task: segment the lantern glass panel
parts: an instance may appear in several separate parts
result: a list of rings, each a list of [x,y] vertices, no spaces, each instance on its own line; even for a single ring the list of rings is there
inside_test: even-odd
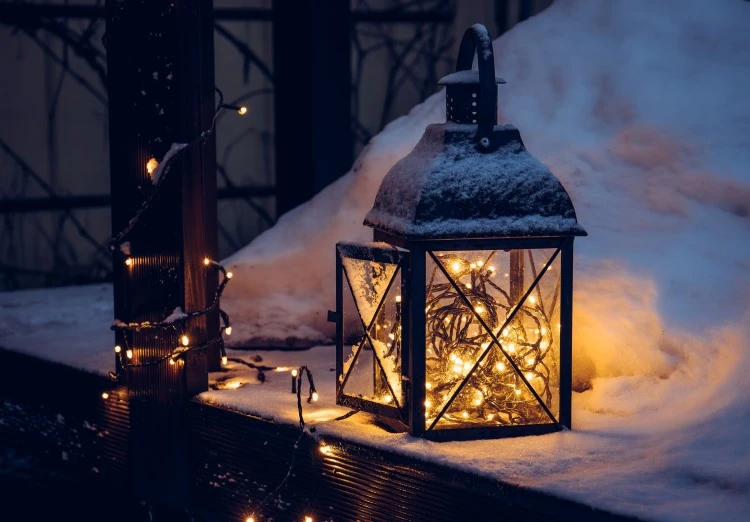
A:
[[[426,430],[439,429],[544,424],[554,422],[559,413],[559,340],[560,258],[554,249],[533,250],[498,250],[435,252],[427,254],[426,287]]]
[[[344,271],[342,299],[343,327],[343,372],[340,377],[343,395],[401,409],[404,405],[404,392],[402,388],[402,364],[401,297],[402,277],[400,265],[385,261],[342,256],[342,267]]]

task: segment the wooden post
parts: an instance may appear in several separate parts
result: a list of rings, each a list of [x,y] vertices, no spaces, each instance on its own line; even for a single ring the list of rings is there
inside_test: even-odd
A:
[[[146,167],[149,158],[161,161],[172,143],[189,143],[210,126],[214,108],[212,22],[212,0],[106,0],[107,22],[106,42],[108,67],[112,233],[122,230],[154,188]],[[219,275],[202,264],[204,257],[217,258],[217,224],[214,143],[212,138],[176,160],[153,203],[128,236],[130,254],[121,249],[113,252],[115,317],[125,322],[160,321],[179,305],[186,312],[206,307],[213,296]],[[218,346],[189,353],[183,365],[163,363],[128,369],[126,376],[131,405],[130,478],[134,493],[142,500],[182,509],[187,507],[188,477],[188,456],[183,404],[187,397],[207,389],[207,356],[219,364]],[[188,334],[191,346],[219,336],[218,314],[190,321],[184,332],[145,331],[118,335],[116,343],[133,349],[133,364],[146,363],[162,358],[178,346],[180,334]],[[124,263],[127,254],[131,260],[128,266]]]
[[[351,127],[351,25],[349,0],[300,0],[291,2],[273,1],[273,39],[276,182],[277,188],[277,215],[281,214],[310,199],[313,195],[348,171],[352,164],[353,145]]]

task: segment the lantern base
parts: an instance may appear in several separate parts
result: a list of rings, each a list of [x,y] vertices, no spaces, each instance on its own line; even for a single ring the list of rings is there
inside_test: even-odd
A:
[[[567,428],[559,424],[548,423],[543,424],[516,426],[503,426],[483,428],[462,428],[430,430],[421,435],[421,437],[436,442],[459,441],[489,439],[508,438],[533,435],[541,435],[558,432]]]

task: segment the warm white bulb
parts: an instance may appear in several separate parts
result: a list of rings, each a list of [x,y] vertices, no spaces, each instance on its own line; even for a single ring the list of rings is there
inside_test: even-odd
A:
[[[519,396],[521,395],[522,391],[521,389],[515,389],[515,394]]]
[[[248,111],[247,107],[243,106],[241,106],[237,111],[239,115],[245,115]]]
[[[226,278],[229,279],[231,279],[233,277],[233,273],[231,272],[227,272],[226,274]]]
[[[505,364],[501,362],[498,362],[496,365],[496,369],[499,371],[504,371],[506,368]]]
[[[502,332],[502,336],[504,337],[508,336],[510,332],[508,328],[504,328]]]
[[[170,358],[169,360],[169,364],[171,365],[175,365],[176,364],[174,359]]]
[[[537,303],[536,302],[536,298],[532,295],[533,296],[529,296],[529,301],[533,304]]]
[[[464,362],[463,365],[463,369],[464,371],[468,371],[471,369],[472,365],[470,362]]]
[[[469,417],[469,413],[467,411],[463,411],[462,413],[462,417],[465,419],[468,419]]]
[[[451,266],[453,272],[460,272],[461,268],[461,263],[457,261],[454,261]]]
[[[291,374],[293,377],[297,377],[298,373],[298,370],[297,369],[293,369],[292,371],[291,369]]]
[[[494,273],[496,270],[497,269],[493,266],[491,265],[487,267],[488,271],[489,271]]]
[[[127,350],[126,352],[126,356],[128,359],[132,359],[133,355],[133,351],[131,350]]]
[[[511,343],[513,342],[507,344],[507,351],[513,353],[511,352],[515,352],[516,348],[516,347],[515,343]]]
[[[304,522],[313,522],[313,518],[309,516],[305,516]]]
[[[148,175],[152,175],[155,170],[158,166],[158,161],[154,157],[150,158],[146,164],[146,168]]]
[[[478,267],[482,267],[484,264],[484,262],[480,260],[476,263]]]
[[[528,366],[534,365],[534,364],[536,361],[535,357],[531,356],[530,356],[526,358],[526,362]]]
[[[254,518],[250,516],[251,517],[247,517],[245,522],[255,522],[255,519]]]
[[[226,326],[224,330],[226,335],[229,336],[230,336],[232,332],[232,327],[230,326]]]
[[[117,344],[114,348],[115,353],[120,353],[121,351],[121,347],[118,345]]]
[[[472,284],[470,283],[466,283],[465,286],[468,289],[472,289]]]
[[[402,302],[401,301],[401,297],[399,294],[397,297],[396,295],[395,301],[398,303]]]
[[[133,262],[131,258],[126,258],[125,261],[125,265],[129,267],[133,265],[132,264]]]
[[[430,408],[432,405],[431,401],[429,400],[425,400],[424,404],[426,408]]]
[[[471,263],[470,266],[471,269],[474,269],[478,266],[474,263]]]
[[[481,346],[482,349],[485,350],[489,347],[491,343],[489,342],[484,342],[486,343],[482,343]]]
[[[209,258],[207,257],[205,257],[203,261],[204,265],[208,266],[210,263],[211,262]]]
[[[393,333],[389,333],[388,337],[392,340],[395,340],[395,335]]]
[[[189,339],[190,338],[186,335],[182,335],[184,336],[181,336],[181,342],[183,346],[188,346],[190,342]]]
[[[478,307],[475,307],[475,311],[480,314],[483,313],[484,313],[485,310],[484,307],[480,306],[476,306]]]
[[[389,404],[393,401],[393,397],[390,395],[386,395],[384,398],[385,403]]]
[[[104,400],[105,398],[105,400],[109,398],[109,394],[107,392],[103,392],[101,395]]]
[[[331,450],[330,446],[329,446],[325,443],[321,443],[320,447],[319,449],[322,454],[329,454]]]
[[[425,388],[428,390],[430,390],[432,388],[432,384],[430,382],[426,382],[425,384]]]
[[[529,381],[533,379],[534,375],[532,372],[526,372],[525,375],[527,381]]]
[[[228,357],[226,356],[222,356],[221,361],[222,365],[227,365],[228,361]]]
[[[319,394],[317,392],[313,392],[312,395],[312,400],[314,401],[318,401],[319,398]]]
[[[453,368],[453,372],[457,374],[462,372],[463,367],[460,365],[454,365]]]

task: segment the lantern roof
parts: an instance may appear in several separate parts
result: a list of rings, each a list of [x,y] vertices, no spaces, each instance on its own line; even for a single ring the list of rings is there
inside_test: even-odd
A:
[[[500,125],[493,127],[489,151],[477,152],[476,125],[449,123],[428,125],[423,136],[412,152],[394,165],[382,182],[373,207],[364,219],[367,226],[409,239],[436,239],[459,238],[575,236],[587,235],[583,227],[579,224],[570,198],[560,182],[549,169],[526,150],[518,130],[510,125]]]
[[[510,125],[497,125],[497,84],[506,82],[496,76],[492,41],[485,26],[477,23],[465,32],[459,48],[456,71],[440,80],[446,87],[446,123],[430,125],[412,152],[395,164],[383,180],[372,208],[365,218],[365,224],[379,230],[409,239],[576,236],[587,235],[577,218],[570,198],[560,182],[549,169],[526,150],[518,130]],[[478,70],[472,70],[472,62],[476,56]]]

